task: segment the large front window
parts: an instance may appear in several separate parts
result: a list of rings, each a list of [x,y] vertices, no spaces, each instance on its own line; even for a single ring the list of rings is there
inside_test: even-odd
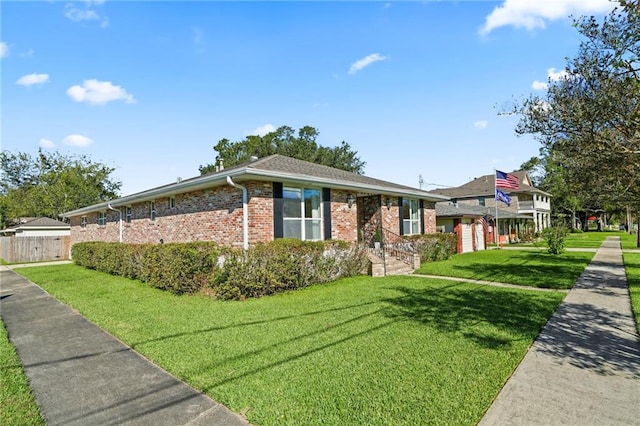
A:
[[[294,238],[304,240],[321,240],[321,194],[319,189],[292,188],[284,187],[283,190],[283,236],[286,238]]]
[[[418,200],[408,199],[403,199],[402,202],[403,226],[403,235],[411,235],[420,233],[419,226],[419,215]]]

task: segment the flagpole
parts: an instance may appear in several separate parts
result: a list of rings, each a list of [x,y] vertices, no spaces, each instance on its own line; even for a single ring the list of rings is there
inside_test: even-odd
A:
[[[497,194],[497,175],[495,167],[494,169],[494,174],[493,172],[494,182],[494,189],[495,211],[495,242],[497,247],[499,247],[499,230],[498,221]]]

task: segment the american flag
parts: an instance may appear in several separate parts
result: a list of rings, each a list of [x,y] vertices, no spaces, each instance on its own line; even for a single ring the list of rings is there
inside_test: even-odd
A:
[[[519,188],[519,182],[518,178],[514,175],[502,172],[503,171],[496,170],[496,176],[495,183],[496,187],[503,188],[518,190]]]

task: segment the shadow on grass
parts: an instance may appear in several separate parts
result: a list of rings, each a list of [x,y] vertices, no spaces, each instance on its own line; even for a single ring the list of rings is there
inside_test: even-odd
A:
[[[567,256],[556,256],[544,253],[519,252],[517,260],[508,262],[503,258],[498,257],[494,259],[486,258],[476,262],[457,264],[453,262],[448,270],[451,276],[495,282],[503,282],[526,286],[556,289],[570,289],[587,265],[588,261],[583,258]],[[425,265],[416,271],[417,274],[428,274],[432,273],[442,274],[441,270],[432,272],[429,266]]]
[[[460,332],[465,337],[472,340],[480,346],[490,348],[508,348],[513,341],[535,338],[546,321],[553,313],[560,302],[560,298],[552,299],[546,296],[515,291],[498,291],[477,287],[464,286],[460,288],[435,288],[421,289],[402,287],[396,288],[403,296],[386,300],[390,305],[385,314],[391,318],[415,321],[421,324],[446,332]]]

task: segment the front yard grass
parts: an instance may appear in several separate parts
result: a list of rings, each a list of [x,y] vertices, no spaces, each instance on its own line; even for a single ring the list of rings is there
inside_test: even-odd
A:
[[[624,253],[623,256],[627,279],[628,281],[632,307],[635,317],[638,329],[640,331],[640,253]]]
[[[283,294],[240,302],[215,301],[203,296],[177,296],[148,287],[142,283],[89,270],[71,264],[16,270],[162,367],[259,425],[340,425],[349,424],[390,425],[441,424],[476,425],[565,294],[557,292],[544,293],[469,284],[411,276],[378,278],[356,277]]]
[[[35,401],[22,367],[20,360],[13,345],[9,342],[6,330],[4,324],[0,320],[0,424],[5,425],[44,425],[39,409]]]
[[[418,274],[448,276],[495,282],[509,283],[526,286],[556,289],[567,289],[571,288],[591,260],[595,253],[591,252],[566,252],[560,255],[553,255],[540,251],[526,251],[494,249],[454,255],[448,260],[436,262],[424,263],[414,272]]]

